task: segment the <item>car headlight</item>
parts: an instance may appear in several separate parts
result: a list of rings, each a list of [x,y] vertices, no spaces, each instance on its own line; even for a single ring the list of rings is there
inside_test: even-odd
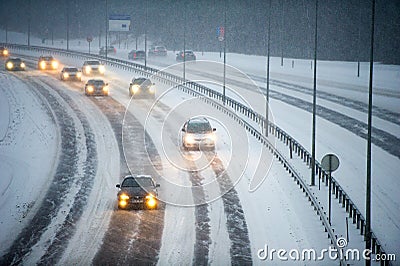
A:
[[[3,50],[3,54],[4,56],[8,55],[9,51],[8,53],[8,50]]]
[[[207,140],[212,141],[210,142],[215,142],[216,140],[216,135],[213,133],[211,133],[207,135]]]
[[[92,86],[88,86],[87,89],[88,92],[91,93],[94,91],[94,87]]]
[[[76,76],[77,78],[81,78],[82,77],[82,73],[81,72],[77,72]]]
[[[133,94],[135,94],[139,91],[140,87],[139,85],[134,85],[133,84],[132,89]]]
[[[129,196],[125,194],[121,194],[119,198],[121,199],[119,200],[129,200]]]
[[[155,86],[153,85],[149,87],[149,93],[154,94],[155,92]]]
[[[41,69],[45,69],[46,67],[46,62],[44,61],[42,61],[38,64],[40,64]]]
[[[53,69],[57,69],[58,67],[58,62],[56,61],[52,61],[51,64]]]
[[[188,134],[186,135],[185,136],[185,143],[192,144],[196,141],[195,140],[193,136],[194,135]]]
[[[146,198],[146,204],[149,208],[153,208],[157,205],[157,201],[155,197],[151,193],[147,195]]]
[[[92,72],[91,71],[91,67],[89,66],[85,66],[85,71],[88,73]]]
[[[109,89],[108,86],[104,86],[103,88],[103,92],[108,92]]]
[[[101,74],[104,74],[105,72],[105,66],[104,65],[100,65],[98,69]]]
[[[8,69],[12,69],[13,67],[13,63],[11,62],[7,62],[6,66]]]
[[[22,62],[20,65],[21,68],[25,68],[26,67],[25,63]]]
[[[66,78],[70,77],[69,76],[69,74],[65,72],[64,74],[63,72],[63,77]]]

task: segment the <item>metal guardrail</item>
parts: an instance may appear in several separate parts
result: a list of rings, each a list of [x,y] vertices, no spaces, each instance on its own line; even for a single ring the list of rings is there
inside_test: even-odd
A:
[[[265,117],[239,102],[203,85],[186,80],[178,76],[156,69],[124,60],[113,58],[92,54],[55,48],[1,43],[0,45],[17,50],[28,50],[36,52],[56,54],[73,58],[88,59],[97,59],[111,66],[131,71],[140,73],[146,76],[154,76],[159,80],[170,85],[185,84],[180,88],[184,88],[197,95],[205,96],[207,100],[220,110],[230,110],[226,108],[231,107],[233,111],[241,113],[264,128],[266,122]],[[309,190],[308,186],[283,155],[274,148],[267,146],[268,148],[284,166],[307,196],[324,225],[326,231],[333,242],[337,237],[326,223],[326,217]],[[339,184],[332,176],[332,193],[349,215],[361,235],[365,235],[365,219],[359,210],[349,196]],[[269,120],[268,125],[268,131],[284,143],[308,165],[311,165],[312,156],[303,146],[287,133]],[[245,127],[250,133],[265,145],[268,140],[259,132],[233,112],[229,111],[230,116],[236,117],[241,125]],[[372,253],[382,255],[387,254],[376,236],[371,230]],[[315,159],[316,175],[328,186],[328,173],[324,170],[319,162]],[[390,265],[390,261],[381,261],[381,265]],[[222,102],[225,101],[225,107],[216,101]]]

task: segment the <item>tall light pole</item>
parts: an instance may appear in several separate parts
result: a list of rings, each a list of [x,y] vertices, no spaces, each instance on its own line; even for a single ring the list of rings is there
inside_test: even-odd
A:
[[[362,17],[361,10],[361,0],[359,0],[359,17],[358,34],[358,44],[357,55],[358,59],[357,66],[357,77],[361,76],[360,75],[360,54],[361,36],[361,15]]]
[[[31,10],[31,0],[29,0],[29,2],[28,9],[29,7],[28,14],[28,36],[27,43],[29,47],[30,45],[30,30],[31,24],[30,26],[31,22],[31,14],[32,16],[31,12],[32,8]]]
[[[271,0],[269,1],[268,18],[268,23],[267,50],[267,66],[266,79],[267,83],[266,90],[266,113],[265,118],[266,116],[265,123],[265,135],[268,137],[269,114],[269,88],[270,68],[270,42],[271,22],[271,10],[272,4]]]
[[[67,4],[66,10],[67,14],[66,12],[67,19],[66,17],[67,21],[67,30],[66,34],[67,44],[66,43],[67,47],[67,50],[69,50],[69,0],[66,0],[66,6]]]
[[[371,137],[372,131],[372,110],[373,82],[374,48],[374,38],[375,16],[375,0],[372,0],[371,30],[370,56],[370,66],[369,73],[370,71],[369,82],[369,86],[368,109],[368,127],[367,150],[367,166],[366,189],[366,226],[365,231],[366,249],[371,249],[371,166],[372,168],[371,159],[371,149],[372,141]],[[365,260],[365,265],[370,266],[371,264],[371,260]]]
[[[285,17],[284,10],[284,0],[281,1],[282,5],[282,12],[281,21],[282,19],[281,24],[281,32],[280,30],[281,36],[281,66],[283,66],[283,46],[284,48],[283,41],[284,24],[284,15]]]
[[[147,52],[148,54],[147,49],[147,31],[148,23],[147,19],[148,15],[148,0],[146,0],[145,7],[145,67],[147,67]]]
[[[185,83],[186,81],[186,3],[184,3],[184,22],[183,39],[183,79]]]
[[[226,0],[224,2],[224,41],[223,39],[224,46],[223,71],[223,103],[225,106],[226,102],[226,38],[227,34],[226,23]]]
[[[314,39],[314,72],[313,77],[314,75],[313,86],[313,105],[312,126],[312,148],[311,169],[311,186],[315,186],[315,158],[316,154],[315,150],[316,134],[316,85],[317,79],[316,81],[317,69],[317,49],[318,31],[317,33],[318,27],[318,0],[316,0],[315,3],[315,29],[314,34],[315,32]]]
[[[109,1],[105,0],[105,8],[106,6],[105,13],[106,13],[105,16],[105,23],[106,21],[105,28],[105,57],[107,61],[108,50],[107,52],[108,40],[108,2]]]

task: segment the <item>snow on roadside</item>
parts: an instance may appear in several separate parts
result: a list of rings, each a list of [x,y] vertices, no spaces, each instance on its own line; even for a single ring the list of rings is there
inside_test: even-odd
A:
[[[27,224],[39,205],[50,183],[58,158],[59,136],[55,122],[51,112],[43,101],[29,89],[26,85],[13,75],[0,73],[0,92],[1,106],[6,106],[10,108],[3,108],[0,117],[0,132],[5,132],[0,142],[0,255],[2,255],[13,242],[18,233]]]

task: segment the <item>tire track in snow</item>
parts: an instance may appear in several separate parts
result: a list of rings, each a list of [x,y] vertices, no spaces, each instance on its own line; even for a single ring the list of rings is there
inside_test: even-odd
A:
[[[43,201],[30,222],[21,232],[17,238],[13,243],[6,254],[0,260],[0,265],[13,265],[20,264],[26,255],[30,252],[32,248],[39,240],[41,236],[46,230],[47,226],[51,223],[53,217],[56,216],[63,202],[65,197],[74,181],[73,176],[78,171],[77,159],[78,151],[75,126],[74,121],[69,112],[65,111],[65,107],[58,101],[56,97],[45,88],[31,79],[30,83],[38,93],[42,95],[47,102],[43,102],[44,105],[49,105],[56,117],[55,118],[59,127],[61,136],[61,151],[58,165],[53,179],[45,196]]]
[[[67,245],[68,240],[71,238],[76,229],[76,223],[82,215],[84,206],[87,204],[89,196],[93,186],[93,181],[96,175],[97,163],[97,152],[94,134],[87,118],[73,100],[67,94],[57,87],[53,86],[53,87],[57,92],[69,105],[75,113],[80,121],[83,127],[86,143],[87,151],[83,169],[83,176],[81,176],[76,184],[80,187],[74,198],[73,203],[62,225],[58,230],[52,243],[48,248],[46,254],[40,259],[39,264],[55,264],[61,257]],[[47,81],[42,81],[48,85],[51,86]]]
[[[109,228],[104,237],[103,244],[97,253],[93,261],[93,265],[122,265],[127,264],[131,265],[144,264],[148,264],[153,265],[157,263],[159,251],[161,246],[161,240],[164,222],[164,208],[162,203],[160,203],[159,209],[155,210],[135,211],[116,210],[112,215]],[[127,160],[131,161],[130,166],[134,165],[136,169],[130,169],[136,173],[142,173],[149,174],[156,178],[157,174],[154,170],[153,165],[160,168],[159,157],[157,151],[149,136],[145,133],[143,128],[133,115],[126,113],[125,120],[127,124],[127,130],[124,130],[122,124],[126,110],[124,106],[113,99],[108,97],[103,98],[93,97],[92,100],[102,111],[106,116],[112,127],[119,146],[121,161],[121,177],[130,173],[126,161]],[[125,146],[122,145],[122,131],[125,139],[129,141],[124,141]],[[147,153],[144,143],[146,137]],[[117,190],[115,190],[115,200],[117,194]]]
[[[227,221],[227,227],[229,238],[231,242],[230,250],[231,262],[232,265],[252,265],[252,260],[250,240],[244,213],[238,194],[233,184],[224,167],[222,162],[217,155],[206,152],[207,159],[211,162],[211,166],[215,174],[221,191],[224,209]]]

